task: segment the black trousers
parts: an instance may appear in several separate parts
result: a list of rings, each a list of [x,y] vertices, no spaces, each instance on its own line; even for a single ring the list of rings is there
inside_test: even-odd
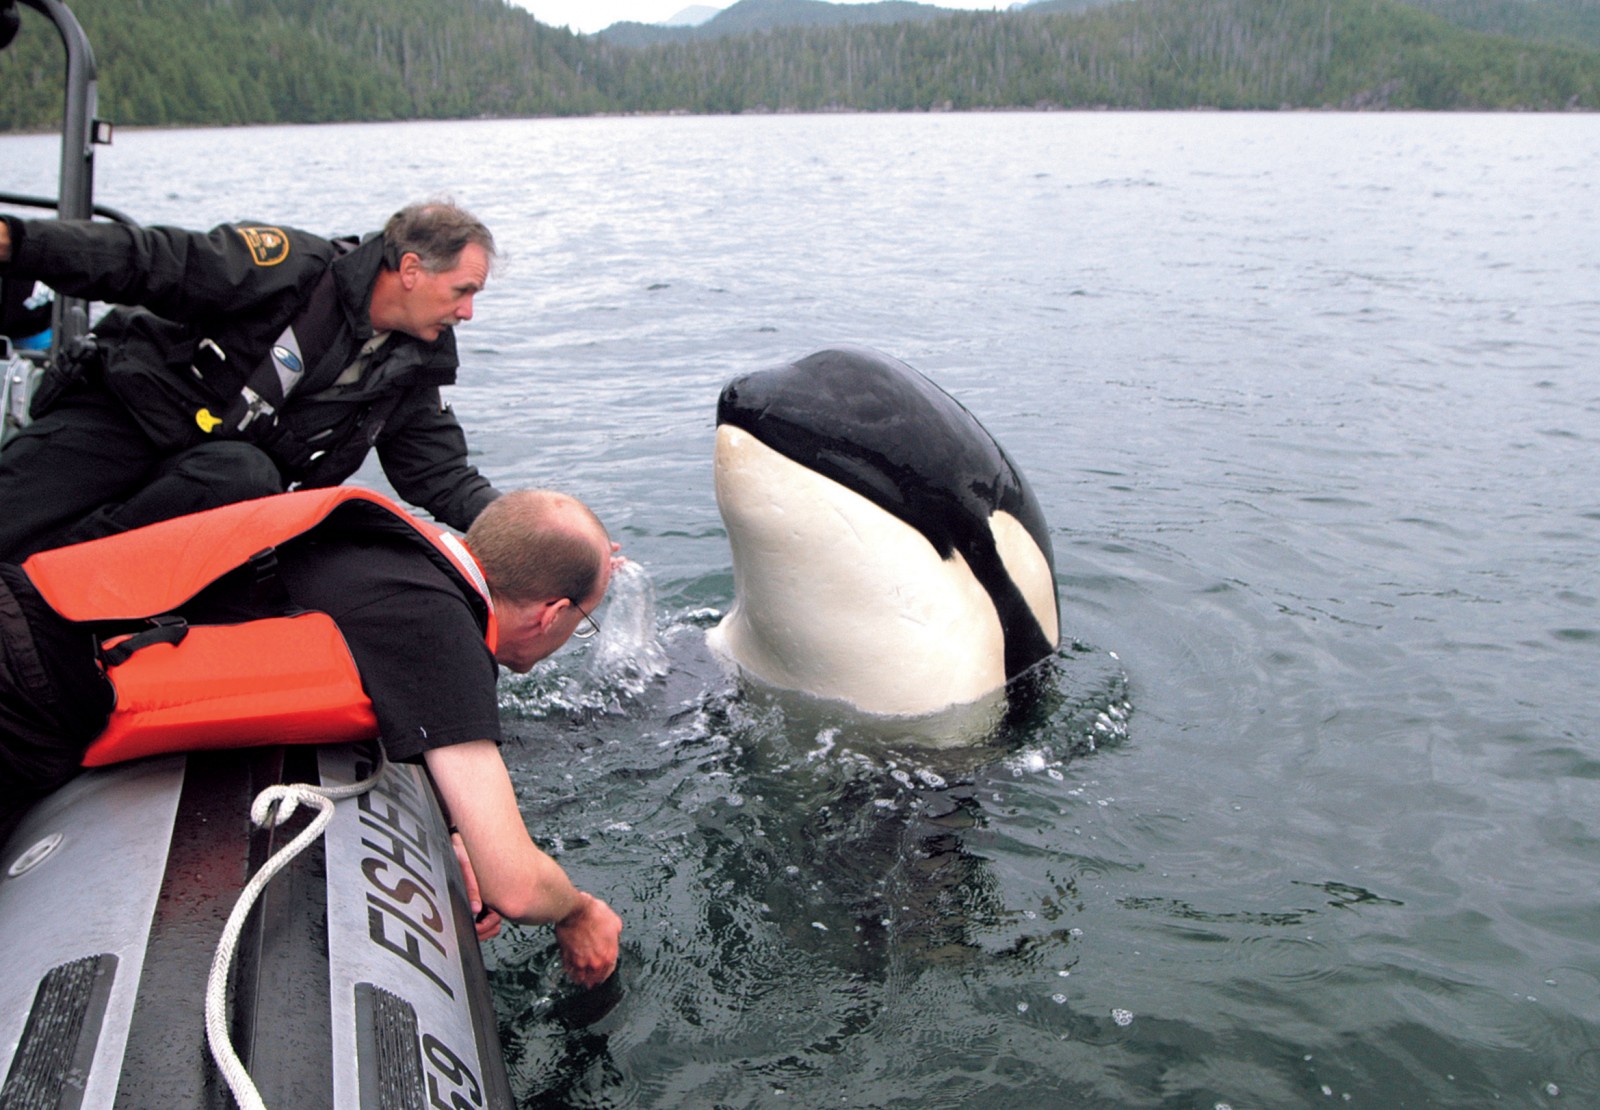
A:
[[[76,776],[83,752],[104,727],[112,705],[112,691],[95,664],[90,634],[56,617],[29,586],[16,566],[0,566],[0,845],[33,802]]]
[[[96,380],[77,383],[52,409],[19,431],[0,451],[0,560],[18,562],[37,551],[104,536],[184,514],[280,492],[286,487],[275,464],[263,451],[245,442],[218,440],[168,456],[149,440],[120,400]]]

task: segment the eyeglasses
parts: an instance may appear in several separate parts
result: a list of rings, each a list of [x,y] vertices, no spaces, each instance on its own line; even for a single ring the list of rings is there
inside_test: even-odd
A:
[[[580,623],[574,630],[572,634],[575,638],[586,639],[594,636],[600,632],[600,628],[596,621],[582,608],[577,601],[572,600],[573,605],[581,615],[584,623]]]

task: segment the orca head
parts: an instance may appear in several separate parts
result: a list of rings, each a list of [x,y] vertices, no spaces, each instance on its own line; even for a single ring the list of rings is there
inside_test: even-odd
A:
[[[735,603],[710,636],[712,647],[750,677],[769,686],[840,700],[870,714],[919,717],[984,698],[1054,651],[1060,635],[1052,547],[1040,507],[1018,468],[983,426],[953,398],[908,365],[868,348],[840,347],[730,381],[719,399],[715,468],[716,495],[734,557]]]

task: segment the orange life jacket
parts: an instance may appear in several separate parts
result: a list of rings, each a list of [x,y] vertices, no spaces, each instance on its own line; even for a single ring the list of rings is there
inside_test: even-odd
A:
[[[415,537],[472,601],[492,653],[498,632],[482,571],[457,536],[416,518],[382,496],[356,488],[334,487],[261,498],[169,520],[140,529],[34,555],[21,565],[45,601],[61,616],[73,622],[146,622],[142,630],[101,641],[101,662],[116,694],[108,725],[84,753],[83,766],[96,766],[176,751],[237,748],[266,744],[339,742],[377,737],[377,722],[347,644],[330,616],[312,610],[227,625],[189,625],[170,614],[229,572],[248,566],[269,566],[274,548],[337,517],[341,522]]]

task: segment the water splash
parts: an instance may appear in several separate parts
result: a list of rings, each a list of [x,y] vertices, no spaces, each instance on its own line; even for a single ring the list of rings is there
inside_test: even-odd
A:
[[[564,716],[587,719],[597,714],[622,714],[670,670],[667,649],[658,630],[654,586],[648,573],[638,562],[625,561],[614,571],[607,595],[607,603],[599,617],[600,632],[583,648],[575,666],[567,660],[571,647],[527,674],[512,676],[500,684],[499,708],[529,720]]]
[[[643,566],[630,560],[617,567],[611,579],[604,623],[588,654],[586,673],[604,687],[636,698],[654,681],[666,675],[669,668],[666,650],[657,631],[656,597],[652,581]]]

